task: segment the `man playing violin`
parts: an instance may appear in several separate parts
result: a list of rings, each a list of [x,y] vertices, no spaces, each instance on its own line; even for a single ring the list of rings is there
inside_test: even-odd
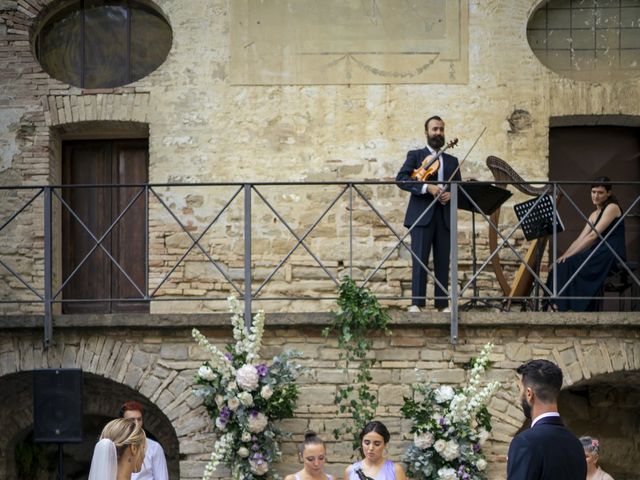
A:
[[[414,253],[412,257],[412,305],[407,309],[412,312],[419,312],[421,307],[425,306],[427,272],[420,262],[426,266],[433,246],[433,261],[435,277],[437,281],[434,288],[436,309],[449,312],[447,294],[449,280],[450,250],[450,193],[446,181],[461,181],[457,158],[442,152],[438,155],[445,144],[445,123],[439,116],[432,116],[425,121],[425,129],[428,145],[422,149],[409,151],[402,167],[396,177],[396,181],[403,182],[397,186],[411,193],[404,221],[405,227],[410,228],[411,240],[411,247]],[[425,168],[430,173],[425,176]],[[438,183],[423,183],[428,181]]]

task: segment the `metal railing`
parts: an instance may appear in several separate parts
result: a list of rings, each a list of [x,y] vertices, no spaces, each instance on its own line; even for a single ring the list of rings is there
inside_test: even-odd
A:
[[[399,224],[396,207],[408,201],[408,194],[394,188],[396,199],[390,203],[388,195],[372,195],[370,189],[394,187],[397,181],[356,182],[203,183],[199,184],[58,185],[30,187],[0,187],[4,206],[12,205],[13,210],[0,226],[0,247],[4,230],[22,217],[41,219],[43,253],[33,261],[44,265],[43,275],[29,279],[0,254],[0,265],[20,286],[10,290],[9,297],[0,299],[0,303],[42,304],[44,312],[44,342],[47,347],[52,343],[52,315],[55,304],[98,302],[212,301],[223,300],[226,296],[191,295],[174,296],[161,293],[163,288],[192,252],[198,251],[218,273],[220,281],[245,302],[245,323],[251,323],[252,306],[255,301],[286,300],[335,300],[335,296],[265,295],[265,289],[296,251],[303,249],[332,284],[340,284],[340,270],[352,277],[357,266],[354,260],[354,240],[368,237],[353,230],[368,225],[354,217],[354,212],[371,214],[369,229],[374,221],[386,234],[383,247],[373,251],[367,259],[371,266],[363,271],[358,283],[366,288],[392,258],[402,260],[402,250],[425,270],[429,279],[446,291],[451,308],[451,342],[457,342],[459,310],[481,302],[502,308],[505,302],[528,302],[544,295],[551,301],[559,298],[592,299],[601,297],[567,297],[562,294],[594,255],[592,251],[564,285],[558,285],[555,268],[550,288],[542,278],[539,261],[533,266],[523,257],[520,231],[524,222],[534,213],[544,196],[537,197],[519,221],[506,225],[496,225],[468,193],[464,182],[449,182],[450,199],[451,254],[450,289],[441,285],[428,265],[424,264],[406,241],[415,224],[406,229]],[[63,291],[96,250],[102,252],[116,272],[122,275],[137,294],[126,298],[64,298]],[[144,281],[139,285],[105,243],[126,216],[141,201],[144,205]],[[480,295],[477,283],[482,273],[486,276],[492,259],[504,249],[533,277],[536,291],[521,297],[496,294]],[[121,210],[110,218],[110,224],[101,232],[95,232],[69,202],[67,193],[75,189],[126,189],[130,194]],[[274,222],[280,224],[295,241],[283,257],[263,273],[262,282],[255,282],[254,231]],[[54,275],[54,258],[59,259],[63,239],[57,233],[63,212],[89,236],[93,245],[66,276]],[[159,220],[172,223],[169,233],[186,235],[188,244],[181,253],[173,253],[174,263],[163,272],[150,264],[151,233],[163,235],[163,229],[149,223]],[[242,251],[228,253],[242,263],[241,282],[229,272],[229,261],[211,252],[216,239],[204,244],[205,236],[221,225],[226,228],[238,223],[240,212],[242,217]],[[476,208],[471,224],[473,249],[470,274],[461,279],[461,262],[459,249],[458,204],[461,199]],[[209,219],[184,219],[192,213],[176,213],[174,207],[197,189],[225,190],[224,195],[215,194],[217,209],[207,204],[201,206],[201,211],[217,210]],[[329,262],[326,251],[320,255],[309,240],[322,221],[334,223],[336,243],[348,248]],[[499,246],[477,262],[475,245],[476,233],[475,215],[479,215],[499,237]],[[589,185],[582,182],[540,182],[551,199],[554,219],[557,211],[556,200],[561,193],[585,223],[588,219],[565,189],[567,185]],[[640,283],[635,266],[629,263],[606,242],[615,227],[604,236],[597,232],[598,242],[603,242],[636,290]],[[292,192],[310,188],[313,201],[324,200],[317,217],[309,220]],[[549,264],[554,265],[558,256],[557,243],[558,225],[554,220],[551,226]],[[285,208],[278,208],[266,192],[271,189],[293,198]],[[640,195],[636,195],[615,224],[619,224],[639,210]],[[400,295],[379,294],[380,300],[405,300],[400,286]],[[620,300],[638,300],[638,294],[627,296],[620,295]],[[437,207],[435,199],[420,216]],[[19,290],[32,298],[17,298]],[[187,194],[183,198],[175,194],[184,189]],[[512,182],[490,182],[498,186]],[[339,231],[345,232],[346,238],[340,239]],[[12,250],[5,242],[3,251]],[[226,235],[219,233],[218,241]],[[409,258],[403,261],[409,267]],[[388,219],[393,210],[395,217]]]

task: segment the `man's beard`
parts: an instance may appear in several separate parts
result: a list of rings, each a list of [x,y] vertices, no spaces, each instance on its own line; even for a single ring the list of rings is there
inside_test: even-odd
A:
[[[525,398],[521,398],[521,407],[526,418],[526,419],[531,420],[532,410],[531,405],[527,402]]]
[[[437,150],[444,146],[445,141],[444,136],[439,135],[429,136],[428,134],[427,138],[429,146],[434,149]]]

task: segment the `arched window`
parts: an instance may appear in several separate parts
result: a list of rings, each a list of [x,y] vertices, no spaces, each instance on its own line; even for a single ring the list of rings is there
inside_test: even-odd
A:
[[[549,0],[542,3],[529,20],[527,28],[528,41],[534,53],[541,62],[550,69],[564,76],[578,80],[597,81],[615,80],[640,76],[640,1],[636,0]]]
[[[171,47],[172,39],[171,27],[161,13],[150,4],[135,0],[74,0],[55,12],[44,23],[36,34],[34,43],[36,56],[44,70],[54,78],[82,88],[106,88],[124,85],[142,78],[157,69],[165,60]]]

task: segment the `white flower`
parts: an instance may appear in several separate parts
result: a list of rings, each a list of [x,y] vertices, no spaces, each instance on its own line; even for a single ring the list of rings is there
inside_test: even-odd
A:
[[[238,397],[243,406],[248,407],[252,406],[253,404],[253,397],[250,393],[246,392],[239,392]]]
[[[236,397],[232,397],[232,398],[228,400],[227,404],[229,409],[232,411],[236,411],[237,409],[240,405],[240,400]]]
[[[256,368],[252,365],[243,365],[236,373],[236,381],[238,386],[243,390],[247,391],[251,391],[255,390],[258,386],[259,380],[259,376]]]
[[[483,428],[481,428],[478,433],[479,437],[479,443],[482,447],[483,446],[485,442],[486,442],[490,435],[490,432]]]
[[[253,433],[259,433],[263,431],[266,427],[268,423],[268,418],[263,414],[259,412],[255,412],[250,414],[248,418],[248,430]]]
[[[198,372],[198,376],[204,380],[207,381],[213,381],[216,377],[215,373],[213,371],[209,366],[204,365],[199,368]]]
[[[249,456],[250,452],[246,447],[240,447],[237,452],[238,456],[245,458]]]
[[[241,436],[241,440],[244,442],[249,442],[251,439],[251,433],[246,431],[244,431]]]
[[[417,447],[422,449],[426,449],[432,446],[434,442],[434,437],[432,433],[428,432],[424,432],[420,433],[416,433],[414,437],[414,443]]]
[[[436,452],[440,453],[443,452],[446,447],[446,441],[442,439],[440,439],[436,441],[433,446],[436,451]]]
[[[435,393],[435,399],[437,403],[441,404],[451,400],[454,396],[455,392],[451,386],[446,385],[438,388]]]
[[[483,471],[485,470],[487,466],[487,461],[481,458],[476,461],[476,467],[479,471]]]
[[[238,389],[237,383],[234,381],[230,381],[227,386],[228,390],[233,391],[237,391]]]
[[[457,476],[456,471],[452,468],[451,468],[444,467],[439,469],[437,473],[438,475],[438,479],[445,480],[457,480]]]
[[[460,455],[459,449],[459,445],[455,440],[451,440],[447,442],[446,441],[446,445],[444,449],[440,454],[445,460],[450,461],[454,460]]]
[[[268,400],[273,395],[273,391],[271,387],[268,385],[264,385],[260,391],[260,395],[263,399]]]
[[[215,396],[215,402],[218,407],[218,408],[222,408],[224,406],[225,402],[224,397],[221,395],[219,394]]]
[[[215,422],[216,427],[220,430],[224,431],[226,428],[227,423],[220,418],[217,418]]]
[[[249,459],[250,468],[251,472],[259,476],[266,474],[269,469],[269,465],[265,460],[261,459]]]

